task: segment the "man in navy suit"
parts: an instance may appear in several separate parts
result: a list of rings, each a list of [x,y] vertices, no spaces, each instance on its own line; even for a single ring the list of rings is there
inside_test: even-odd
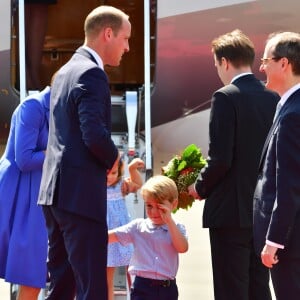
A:
[[[280,109],[274,120],[263,149],[259,170],[259,175],[254,198],[254,240],[256,249],[264,265],[271,269],[271,273],[276,299],[281,300],[294,300],[299,299],[300,291],[300,240],[299,236],[300,228],[300,34],[291,32],[272,33],[267,41],[260,70],[266,73],[267,79],[267,86],[278,93],[281,97],[279,104]]]
[[[209,131],[210,140],[207,166],[202,170],[195,184],[189,187],[189,191],[195,198],[206,199],[203,214],[203,226],[209,228],[213,272],[214,294],[216,300],[267,300],[271,299],[269,284],[269,270],[261,264],[260,257],[255,254],[253,242],[253,195],[258,174],[258,166],[261,152],[268,132],[271,126],[278,98],[277,94],[266,89],[263,83],[255,78],[251,70],[255,55],[253,43],[239,30],[234,30],[215,39],[212,43],[215,64],[219,77],[225,86],[213,93],[210,118]]]
[[[111,137],[111,100],[108,79],[103,69],[104,65],[118,66],[123,54],[129,51],[129,40],[131,33],[131,25],[126,14],[120,10],[109,6],[99,6],[88,15],[84,23],[85,38],[84,45],[80,47],[68,62],[58,71],[52,86],[50,113],[50,119],[49,138],[40,191],[38,204],[42,205],[48,231],[49,244],[48,265],[50,276],[50,291],[47,299],[56,300],[73,300],[75,295],[77,300],[84,300],[107,299],[107,286],[106,273],[107,253],[106,196],[107,192],[106,175],[118,162],[119,156],[118,151]]]

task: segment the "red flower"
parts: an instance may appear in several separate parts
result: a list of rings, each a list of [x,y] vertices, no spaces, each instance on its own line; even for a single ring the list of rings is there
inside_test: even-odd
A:
[[[187,167],[189,168],[186,168],[180,171],[180,175],[186,175],[196,170],[192,167]]]

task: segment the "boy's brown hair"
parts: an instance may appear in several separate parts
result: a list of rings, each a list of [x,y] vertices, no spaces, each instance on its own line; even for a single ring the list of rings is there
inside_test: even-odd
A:
[[[166,200],[172,203],[177,199],[178,199],[178,191],[175,182],[171,179],[165,176],[161,175],[156,175],[147,180],[145,184],[142,186],[141,190],[141,194],[145,200],[147,198],[152,198],[157,200],[160,203]]]

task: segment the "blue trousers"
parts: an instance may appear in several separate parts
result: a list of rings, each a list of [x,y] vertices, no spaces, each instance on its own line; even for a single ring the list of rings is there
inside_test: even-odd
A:
[[[50,206],[43,206],[43,211],[45,216],[49,239],[49,243],[48,268],[50,276],[50,284],[49,293],[46,300],[73,300],[76,293],[76,300],[92,300],[96,299],[107,300],[107,280],[106,276],[107,256],[107,230],[106,219],[102,223]]]
[[[137,276],[134,281],[131,291],[131,295],[130,299],[133,300],[178,300],[178,290],[176,280],[158,280],[145,278]]]

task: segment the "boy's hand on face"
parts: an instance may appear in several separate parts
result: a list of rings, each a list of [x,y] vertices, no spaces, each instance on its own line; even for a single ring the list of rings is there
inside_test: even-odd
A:
[[[159,212],[161,217],[163,221],[167,224],[172,220],[171,213],[171,208],[164,204],[159,203],[161,204],[158,204]]]

